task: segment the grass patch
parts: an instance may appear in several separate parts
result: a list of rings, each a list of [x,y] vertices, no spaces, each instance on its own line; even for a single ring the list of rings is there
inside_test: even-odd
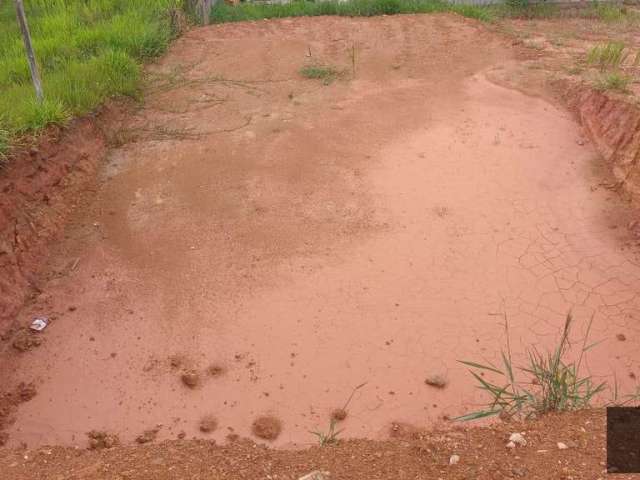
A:
[[[6,161],[6,157],[5,153],[9,147],[9,131],[0,128],[0,167],[2,167]]]
[[[22,40],[16,20],[13,2],[0,2],[0,113],[0,151],[6,151],[13,139],[22,134],[35,131],[53,123],[63,122],[72,116],[90,112],[111,95],[137,96],[142,62],[163,53],[176,33],[175,12],[182,7],[182,0],[29,0],[25,5],[35,51],[43,82],[45,100],[41,105],[36,101],[25,56]]]
[[[601,90],[612,90],[621,92],[625,93],[628,92],[628,87],[632,80],[631,77],[619,72],[609,72],[611,73],[604,74],[599,78],[596,84],[596,87]]]
[[[342,430],[336,430],[336,421],[333,417],[330,421],[329,426],[327,432],[319,431],[312,431],[310,432],[318,438],[319,445],[322,447],[329,445],[335,444],[338,442],[340,433],[342,433]]]
[[[630,53],[623,42],[612,41],[603,44],[597,45],[590,49],[587,56],[587,63],[598,68],[602,71],[620,68],[625,61],[629,57]]]
[[[508,325],[505,317],[505,327],[507,339],[506,349],[501,352],[502,367],[468,361],[460,361],[470,368],[470,372],[478,383],[478,387],[489,395],[490,400],[485,408],[457,418],[457,420],[471,420],[498,415],[504,418],[520,417],[531,418],[545,413],[575,410],[588,407],[593,397],[607,388],[606,383],[595,384],[590,376],[581,376],[581,366],[585,353],[597,343],[587,344],[591,325],[590,321],[576,361],[567,361],[566,357],[571,347],[569,338],[573,322],[571,314],[567,314],[562,334],[555,349],[549,352],[541,352],[534,347],[529,348],[526,352],[528,360],[526,366],[514,368],[509,338]],[[497,376],[504,381],[495,383],[484,378],[485,374]],[[527,378],[527,381],[517,378],[517,373]]]
[[[582,10],[580,12],[579,16],[583,18],[592,18],[611,23],[616,22],[621,22],[627,20],[634,20],[635,15],[633,13],[629,14],[629,10],[623,6],[607,3],[592,2],[589,6]]]
[[[310,65],[304,67],[300,69],[300,74],[304,77],[310,79],[316,79],[321,80],[325,85],[329,85],[331,83],[341,75],[341,72],[335,68],[331,66],[315,65]]]
[[[422,13],[452,12],[468,17],[486,21],[491,21],[494,17],[490,8],[473,5],[457,5],[438,0],[352,0],[341,2],[329,0],[316,2],[307,0],[295,0],[286,4],[268,4],[261,2],[246,2],[235,6],[220,2],[212,9],[211,16],[212,23],[220,23],[290,17],[331,15],[335,16],[364,17],[383,15]]]
[[[557,5],[550,3],[539,3],[531,4],[527,1],[515,0],[510,0],[503,4],[494,5],[489,7],[493,10],[495,16],[502,18],[515,18],[531,20],[532,19],[547,19],[556,17],[561,14],[561,10]]]

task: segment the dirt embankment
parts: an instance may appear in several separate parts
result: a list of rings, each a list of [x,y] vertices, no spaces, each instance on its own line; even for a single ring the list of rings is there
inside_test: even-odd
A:
[[[578,116],[582,124],[598,151],[610,167],[617,181],[615,187],[619,188],[627,194],[634,203],[640,202],[640,108],[637,103],[618,95],[612,95],[583,84],[578,84],[568,81],[561,81],[560,85],[569,106]]]
[[[17,149],[0,174],[0,333],[5,332],[12,323],[16,314],[30,294],[37,295],[39,291],[37,275],[51,245],[60,235],[80,196],[86,193],[87,185],[95,176],[95,171],[106,150],[105,137],[95,118],[91,116],[74,122],[66,128],[52,128],[33,145]]]

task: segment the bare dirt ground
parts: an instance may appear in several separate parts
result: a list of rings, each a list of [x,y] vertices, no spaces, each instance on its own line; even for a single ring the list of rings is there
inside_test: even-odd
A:
[[[622,392],[633,392],[640,369],[640,266],[631,208],[615,192],[602,186],[611,181],[609,170],[569,112],[543,95],[528,96],[513,84],[524,58],[511,42],[476,23],[447,15],[364,18],[306,18],[216,26],[186,33],[159,64],[152,66],[145,101],[131,118],[110,132],[111,149],[97,185],[43,269],[48,275],[39,295],[19,313],[19,323],[27,324],[36,313],[56,316],[36,348],[17,352],[10,335],[2,345],[0,373],[9,389],[21,382],[34,382],[38,395],[11,411],[13,423],[5,429],[9,446],[86,445],[91,430],[115,433],[123,443],[186,436],[224,441],[229,434],[256,438],[254,421],[265,414],[279,419],[281,431],[269,444],[280,447],[303,447],[317,442],[310,430],[326,430],[332,410],[343,406],[356,386],[341,437],[387,439],[392,422],[445,427],[449,417],[469,411],[484,399],[458,360],[494,361],[504,343],[503,318],[508,318],[514,352],[530,344],[552,346],[570,309],[577,322],[573,340],[579,343],[592,316],[591,339],[603,341],[589,354],[586,371],[599,378],[616,379]],[[571,466],[594,476],[566,472],[566,478],[598,478],[603,441],[601,424],[589,451],[592,458]],[[241,443],[234,457],[253,463],[245,448],[273,466],[295,460],[297,452],[278,453]],[[343,72],[331,83],[301,77],[300,67],[317,64],[332,65]],[[99,469],[76,474],[85,478],[114,463],[126,470],[127,449],[115,453],[93,454]],[[424,384],[429,375],[442,375],[448,383],[442,390]],[[377,450],[377,443],[345,443],[345,460],[352,448]],[[315,449],[317,469],[336,459]],[[22,457],[6,457],[1,461],[22,469]],[[159,458],[173,454],[171,444],[157,448]],[[208,443],[192,443],[188,448],[211,448]],[[420,479],[410,466],[404,477]],[[192,476],[209,467],[199,464]],[[230,472],[228,478],[251,478]]]
[[[468,430],[450,430],[425,433],[397,428],[394,438],[385,441],[351,440],[326,447],[315,446],[306,450],[270,449],[242,439],[220,447],[207,440],[178,440],[140,446],[125,446],[97,451],[67,449],[59,447],[44,447],[28,452],[17,451],[0,456],[0,471],[7,473],[12,480],[34,479],[138,479],[142,480],[189,479],[266,479],[295,480],[314,471],[327,472],[331,474],[315,478],[347,480],[378,479],[390,480],[467,479],[490,480],[510,478],[580,480],[604,478],[604,423],[601,411],[584,411],[562,415],[546,417],[538,422],[526,424],[496,425],[490,428],[472,428]],[[512,450],[503,447],[511,433],[522,430],[528,445]],[[558,450],[557,438],[570,447],[565,450]],[[449,465],[452,454],[461,458],[457,464]],[[617,474],[615,478],[625,480],[635,477]]]

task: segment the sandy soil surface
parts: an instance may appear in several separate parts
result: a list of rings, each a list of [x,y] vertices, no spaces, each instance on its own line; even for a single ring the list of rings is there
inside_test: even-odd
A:
[[[593,315],[592,339],[603,341],[590,352],[585,370],[599,377],[616,378],[622,392],[632,391],[640,366],[640,268],[637,248],[630,241],[628,209],[606,185],[607,170],[568,112],[544,100],[495,83],[518,59],[510,43],[472,22],[445,15],[370,18],[306,18],[218,26],[190,31],[159,64],[150,68],[151,83],[139,111],[115,133],[100,185],[52,256],[43,292],[19,314],[25,324],[36,314],[55,315],[38,348],[20,353],[4,342],[0,374],[11,384],[34,381],[38,395],[16,410],[8,445],[86,445],[89,430],[113,431],[126,443],[159,424],[156,438],[201,437],[223,441],[229,433],[250,437],[255,418],[270,414],[282,421],[282,431],[271,445],[290,447],[317,442],[309,430],[327,430],[330,411],[343,406],[356,386],[342,437],[387,438],[391,422],[434,426],[484,400],[458,360],[493,361],[506,340],[501,323],[508,318],[514,352],[530,344],[542,347],[553,344],[570,309],[577,323],[572,340],[580,342]],[[344,73],[328,85],[299,75],[300,67],[314,64],[333,65]],[[448,379],[444,390],[425,385],[425,377],[438,374]],[[200,420],[211,415],[217,428],[203,433]]]

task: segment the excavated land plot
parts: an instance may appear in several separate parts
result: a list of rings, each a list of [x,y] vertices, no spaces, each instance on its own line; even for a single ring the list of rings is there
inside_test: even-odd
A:
[[[22,353],[3,342],[1,374],[10,386],[33,381],[38,394],[15,410],[5,430],[9,445],[87,445],[87,431],[116,433],[121,441],[174,438],[179,435],[224,441],[228,434],[250,437],[257,417],[271,418],[268,442],[277,447],[305,446],[317,441],[309,430],[326,430],[331,412],[343,406],[356,386],[341,437],[386,438],[392,421],[421,426],[439,424],[485,400],[457,360],[496,361],[505,338],[502,322],[509,321],[511,345],[516,354],[530,343],[542,349],[554,345],[569,309],[576,322],[573,341],[580,342],[592,317],[591,339],[604,341],[590,351],[584,370],[598,378],[616,377],[621,391],[631,391],[639,365],[640,269],[628,205],[604,186],[610,179],[607,167],[567,110],[539,96],[531,97],[501,81],[520,60],[509,42],[476,23],[448,15],[368,18],[305,18],[217,26],[189,31],[150,72],[151,81],[139,110],[109,134],[111,146],[94,191],[83,199],[63,242],[51,249],[47,280],[39,283],[40,294],[18,314],[19,323],[27,324],[36,313],[55,316],[38,347]],[[338,73],[328,80],[303,78],[301,67],[331,65]],[[447,380],[444,389],[424,384],[434,374]],[[200,430],[203,418],[215,419],[215,429]]]

